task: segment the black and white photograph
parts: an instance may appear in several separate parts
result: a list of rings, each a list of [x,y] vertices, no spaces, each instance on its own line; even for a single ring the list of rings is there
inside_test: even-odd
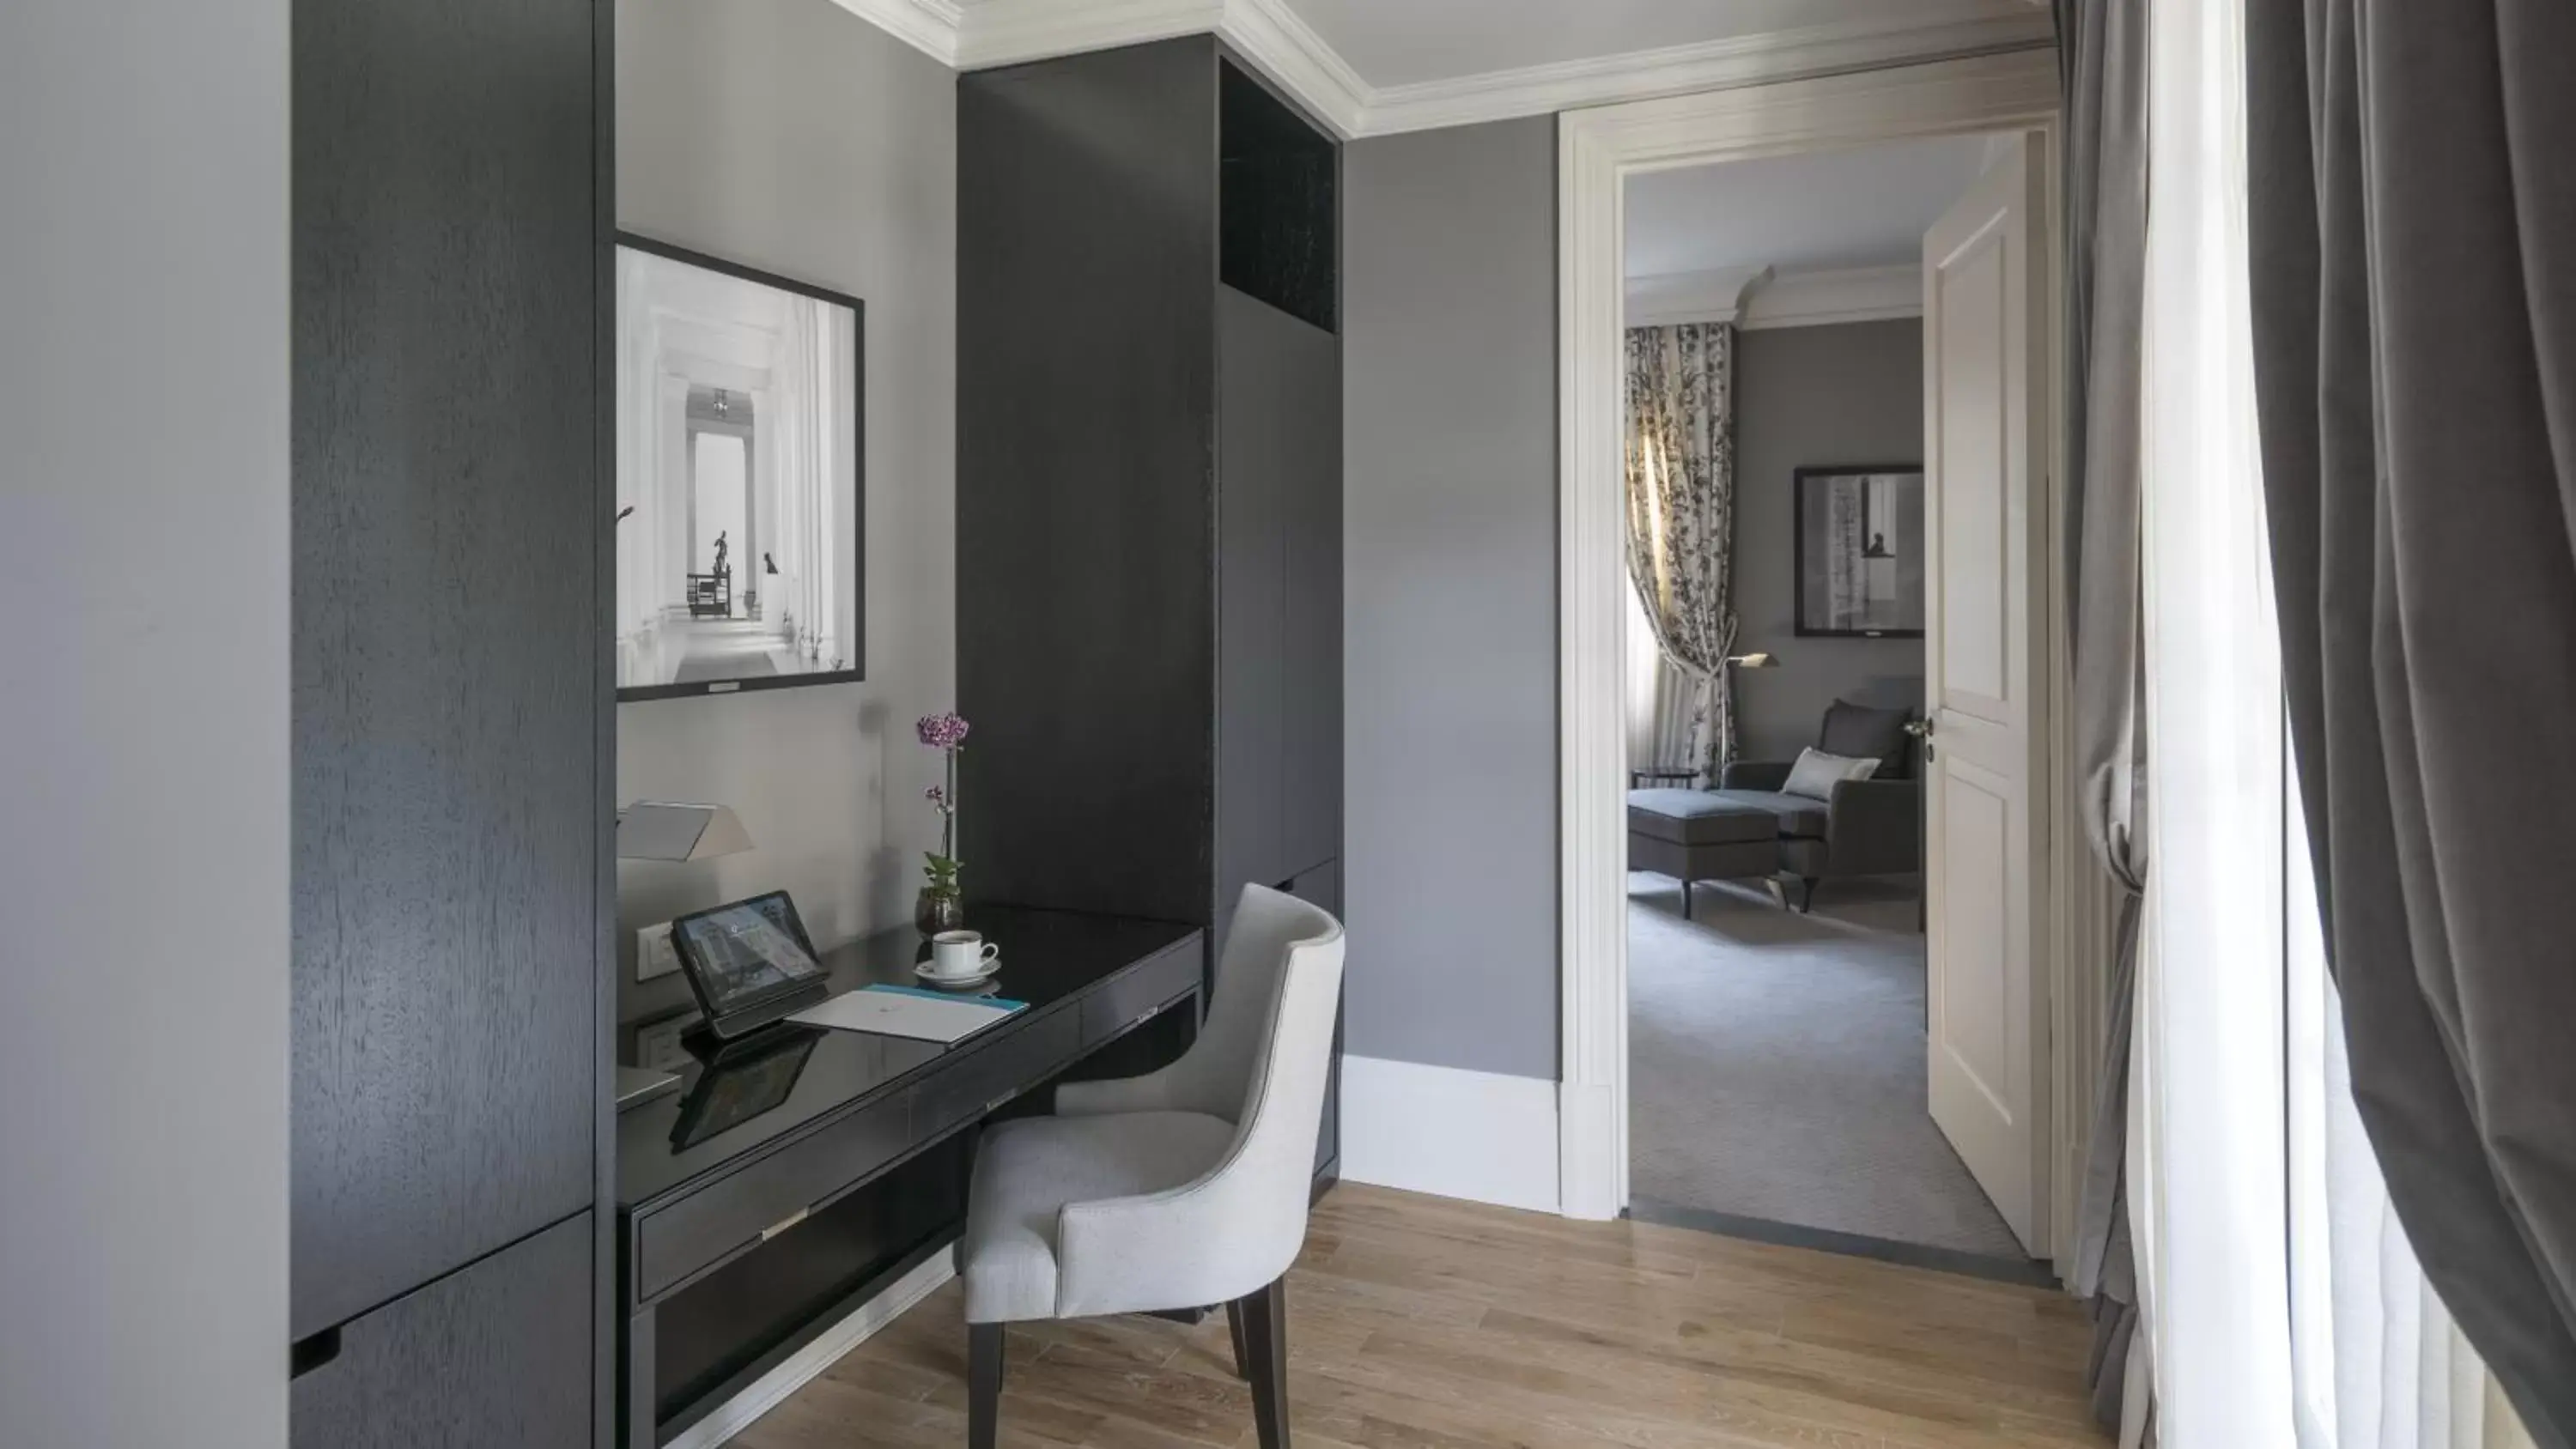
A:
[[[854,298],[631,237],[618,246],[617,672],[621,700],[857,679],[861,669],[861,304]]]
[[[1801,636],[1921,637],[1925,618],[1924,478],[1920,464],[1799,468],[1796,472],[1796,633]]]

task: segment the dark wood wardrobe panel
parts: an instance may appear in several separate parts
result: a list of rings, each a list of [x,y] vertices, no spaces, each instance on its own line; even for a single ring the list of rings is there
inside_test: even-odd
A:
[[[293,1379],[290,1403],[290,1449],[567,1449],[590,1441],[592,1421],[592,1217],[588,1212],[366,1314],[339,1328],[338,1355]]]
[[[1340,857],[1343,813],[1342,448],[1339,346],[1336,337],[1275,313],[1260,327],[1278,356],[1276,406],[1283,417],[1280,471],[1288,480],[1281,538],[1284,586],[1281,670],[1283,674],[1281,859],[1283,871],[1302,872]]]
[[[1338,856],[1341,812],[1340,381],[1337,341],[1332,335],[1232,288],[1219,289],[1220,426],[1220,756],[1218,917],[1223,920],[1245,881],[1273,885]]]
[[[594,11],[592,0],[439,0],[357,4],[302,0],[294,7],[293,824],[292,1333],[313,1335],[594,1205],[602,816],[610,807],[599,731],[603,518],[597,473]],[[590,1232],[585,1219],[560,1368],[577,1403],[590,1403]]]
[[[1219,375],[1218,696],[1219,793],[1217,803],[1218,874],[1212,906],[1220,937],[1245,883],[1278,886],[1291,868],[1282,848],[1286,688],[1287,531],[1296,479],[1288,467],[1294,419],[1278,402],[1288,355],[1275,345],[1277,327],[1291,324],[1284,314],[1229,287],[1217,290]]]
[[[959,78],[959,215],[958,703],[975,730],[962,762],[964,883],[973,898],[1203,922],[1214,868],[1208,833],[1215,785],[1213,593],[1215,170],[1215,42],[1200,36]]]

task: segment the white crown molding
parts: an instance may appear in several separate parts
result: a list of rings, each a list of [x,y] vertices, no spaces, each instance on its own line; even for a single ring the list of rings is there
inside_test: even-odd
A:
[[[1867,321],[1918,318],[1924,313],[1922,269],[1916,263],[1890,266],[1778,274],[1747,298],[1738,323],[1748,330],[1828,325]]]
[[[2054,21],[2042,10],[2033,13],[1929,22],[1907,20],[1855,22],[1803,28],[1457,78],[1376,89],[1369,95],[1361,134],[1373,135],[1486,122],[1722,88],[2054,44]]]
[[[1243,56],[1263,69],[1272,81],[1302,103],[1339,137],[1348,138],[1363,133],[1371,88],[1294,10],[1288,0],[1226,0],[1220,35]]]
[[[1632,277],[1625,280],[1625,325],[1630,327],[1659,326],[1699,322],[1737,323],[1748,295],[1768,282],[1773,272],[1768,266],[1727,268]]]
[[[2052,44],[2054,24],[2047,10],[1963,19],[1848,22],[1391,87],[1372,87],[1294,11],[1294,0],[836,0],[842,7],[956,69],[980,69],[1197,33],[1217,34],[1343,139],[1510,119],[1635,100]]]
[[[1730,322],[1748,331],[1921,317],[1923,311],[1921,269],[1912,263],[1891,266],[1778,273],[1772,268],[1734,268],[1632,277],[1625,282],[1625,325],[1633,327],[1699,322]]]
[[[838,5],[944,64],[957,66],[963,17],[957,0],[834,0]]]

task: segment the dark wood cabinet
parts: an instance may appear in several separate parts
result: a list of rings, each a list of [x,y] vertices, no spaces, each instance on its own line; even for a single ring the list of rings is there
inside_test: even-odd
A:
[[[1341,375],[1338,324],[1338,145],[1206,35],[970,73],[959,79],[958,699],[976,734],[962,761],[961,853],[972,897],[1187,921],[1223,931],[1244,883],[1284,886],[1338,868],[1342,820]]]
[[[293,6],[291,1332],[299,1342],[343,1339],[345,1356],[295,1392],[297,1444],[568,1444],[590,1437],[600,1252],[609,795],[606,551],[609,497],[599,465],[603,80],[610,10],[598,0],[448,0],[382,5],[300,0]]]
[[[331,1330],[328,1356],[304,1369],[291,1383],[290,1449],[565,1449],[591,1440],[593,1419],[591,1324],[594,1286],[593,1219],[588,1211]]]

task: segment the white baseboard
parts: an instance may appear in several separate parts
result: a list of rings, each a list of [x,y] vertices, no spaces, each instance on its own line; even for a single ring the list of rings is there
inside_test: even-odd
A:
[[[1559,1209],[1557,1089],[1555,1081],[1346,1055],[1341,1076],[1341,1177],[1350,1181],[1551,1213]]]
[[[714,1449],[731,1438],[954,1276],[954,1254],[943,1251],[926,1261],[676,1438],[664,1449]]]

